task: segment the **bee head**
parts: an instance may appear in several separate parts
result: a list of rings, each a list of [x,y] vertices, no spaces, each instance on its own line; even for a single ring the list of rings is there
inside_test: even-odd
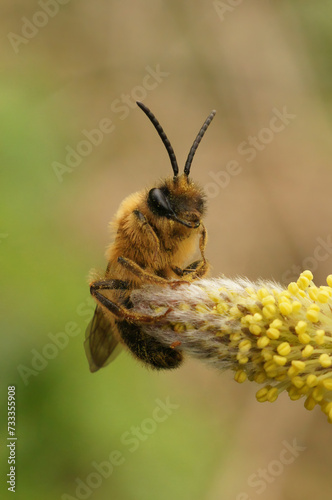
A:
[[[162,184],[157,187],[151,189],[148,193],[147,201],[150,211],[157,217],[161,217],[175,221],[190,229],[198,228],[205,209],[205,200],[203,191],[189,179],[190,170],[193,158],[200,142],[216,113],[215,109],[211,112],[205,121],[196,137],[190,150],[186,161],[183,174],[179,176],[179,169],[174,151],[166,135],[158,121],[151,111],[141,102],[136,103],[148,117],[156,129],[168,153],[173,171],[173,178],[166,179]]]

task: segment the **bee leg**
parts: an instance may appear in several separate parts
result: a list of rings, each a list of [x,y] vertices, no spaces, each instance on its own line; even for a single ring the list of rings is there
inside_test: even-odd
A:
[[[178,276],[183,277],[185,273],[185,270],[182,269],[176,266],[175,266],[171,268],[174,273]]]
[[[151,249],[154,249],[154,253],[153,257],[155,261],[160,251],[160,241],[153,227],[149,223],[143,213],[136,209],[132,212],[135,217],[135,225],[138,224],[143,234],[144,240],[150,243]]]
[[[147,220],[143,213],[142,214],[139,210],[135,209],[133,213],[137,219],[137,221],[139,224],[142,230],[146,233],[148,237],[152,239],[156,247],[156,249],[159,249],[160,245],[159,239],[154,230]]]
[[[138,326],[126,321],[118,321],[117,326],[120,331],[122,340],[123,340],[133,354],[140,360],[148,364],[155,369],[169,369],[176,368],[181,364],[183,357],[181,353],[175,349],[164,345],[157,340],[142,331]]]
[[[197,268],[201,263],[202,262],[201,260],[197,260],[189,265],[184,269],[182,269],[178,267],[172,267],[172,271],[177,275],[181,277],[188,275],[190,275],[190,273],[195,273],[197,269]]]
[[[209,264],[205,257],[205,249],[207,241],[207,233],[203,224],[202,226],[202,230],[199,242],[199,248],[202,256],[202,260],[193,262],[192,264],[187,267],[188,271],[193,273],[190,276],[190,280],[194,281],[193,280],[204,277],[207,273],[209,269]]]
[[[205,259],[203,260],[197,261],[193,263],[183,272],[188,273],[193,273],[191,274],[190,275],[190,281],[193,281],[200,278],[204,277],[207,273],[209,269],[209,264]]]
[[[127,281],[117,279],[113,279],[107,280],[108,279],[104,280],[99,280],[92,283],[91,283],[90,287],[90,291],[91,293],[91,288],[93,288],[97,290],[104,289],[114,289],[127,290],[129,287],[129,282]]]
[[[188,280],[175,280],[173,281],[147,272],[134,262],[130,260],[123,257],[119,257],[118,262],[128,269],[131,272],[137,276],[143,281],[153,284],[165,285],[169,285],[173,288],[177,288],[179,286],[184,284],[188,284]],[[175,274],[182,275],[183,277],[183,271],[179,268],[175,267]]]
[[[119,263],[135,275],[144,281],[154,284],[165,284],[169,282],[167,279],[150,273],[146,271],[132,260],[123,257],[119,257],[118,260]]]
[[[119,282],[122,280],[102,280],[94,282],[90,285],[90,292],[93,297],[97,300],[99,304],[103,306],[115,316],[120,319],[125,319],[129,321],[135,322],[148,323],[155,322],[159,319],[163,318],[170,312],[171,308],[168,308],[163,314],[159,315],[145,315],[136,313],[129,309],[112,301],[108,298],[103,295],[98,291],[101,290],[114,289],[114,281]]]
[[[193,281],[206,275],[209,269],[209,265],[205,257],[204,253],[206,245],[207,239],[207,235],[205,227],[202,224],[202,232],[200,237],[199,246],[201,253],[203,259],[195,261],[189,265],[184,269],[177,267],[171,267],[174,273],[181,277],[188,276],[189,281]]]

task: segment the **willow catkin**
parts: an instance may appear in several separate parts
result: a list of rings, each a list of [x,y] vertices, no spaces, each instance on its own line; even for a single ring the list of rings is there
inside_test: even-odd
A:
[[[164,344],[192,357],[197,358],[220,370],[234,370],[236,382],[253,381],[262,386],[256,394],[256,400],[274,402],[282,391],[286,390],[293,401],[305,396],[305,407],[310,410],[319,405],[332,423],[332,274],[327,279],[328,286],[316,287],[312,281],[312,272],[304,271],[296,282],[290,283],[287,288],[270,281],[261,281],[253,283],[246,279],[204,279],[175,286],[171,283],[164,286],[146,286],[133,292],[131,298],[135,311],[156,316],[156,323],[141,325],[145,332],[159,340]],[[160,315],[168,309],[167,315]]]

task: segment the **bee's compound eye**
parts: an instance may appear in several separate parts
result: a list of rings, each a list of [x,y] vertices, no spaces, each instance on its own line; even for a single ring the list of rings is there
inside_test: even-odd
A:
[[[149,191],[148,198],[148,204],[151,211],[155,214],[160,216],[169,217],[174,214],[174,213],[171,207],[168,199],[165,194],[162,190],[157,188],[154,188]]]

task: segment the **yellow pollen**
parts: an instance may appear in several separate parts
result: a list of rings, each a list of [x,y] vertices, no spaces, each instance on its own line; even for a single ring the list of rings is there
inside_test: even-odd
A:
[[[261,301],[264,307],[265,306],[271,304],[275,304],[275,299],[272,295],[268,295],[261,300]]]
[[[299,389],[299,392],[303,395],[307,394],[310,390],[308,386],[306,384],[304,385],[303,386],[303,387]]]
[[[270,340],[267,336],[263,336],[259,338],[258,338],[257,342],[257,346],[259,349],[263,349],[264,348],[269,344]]]
[[[292,312],[292,306],[291,304],[286,302],[283,302],[279,304],[279,309],[281,314],[285,316],[287,316],[291,314]]]
[[[312,374],[309,374],[306,379],[306,384],[311,388],[315,387],[318,383],[318,379],[316,375]]]
[[[304,381],[301,377],[297,376],[296,376],[291,379],[292,384],[299,389],[300,389],[304,386],[305,382]]]
[[[246,364],[248,362],[249,358],[241,353],[238,353],[237,355],[237,359],[239,364]]]
[[[266,349],[262,349],[261,354],[264,360],[267,361],[271,360],[273,357],[273,356],[270,351]]]
[[[262,328],[259,326],[254,324],[249,326],[249,331],[253,334],[258,336],[262,331]]]
[[[304,333],[306,333],[305,332],[307,328],[307,323],[304,321],[299,321],[296,326],[295,329],[297,334]]]
[[[274,355],[273,358],[274,362],[279,366],[284,366],[286,363],[287,362],[287,358],[283,356],[278,355]]]
[[[305,370],[305,362],[297,360],[293,360],[291,363],[291,365],[287,372],[288,377],[291,378],[292,378],[297,375],[301,372]]]
[[[235,332],[229,335],[230,340],[235,342],[239,341],[242,337],[242,334],[239,332]]]
[[[247,325],[248,324],[248,320],[247,322],[246,316],[242,316],[240,319],[241,324],[243,325]]]
[[[332,274],[330,275],[328,275],[326,279],[328,286],[332,288]]]
[[[317,300],[318,296],[318,291],[317,287],[313,286],[309,288],[308,293],[309,296],[311,300]]]
[[[319,312],[321,311],[321,309],[319,305],[317,304],[311,304],[308,309],[309,310],[313,310]]]
[[[258,372],[254,377],[254,381],[259,384],[261,384],[265,382],[266,378],[267,378],[265,373],[263,372]]]
[[[282,295],[281,294],[278,298],[278,302],[279,304],[284,303],[291,304],[291,301],[289,297]]]
[[[186,329],[184,324],[182,323],[176,323],[173,328],[175,332],[180,333],[184,332],[185,330]]]
[[[319,360],[320,363],[323,368],[327,368],[331,366],[332,365],[332,361],[329,355],[325,353],[320,355]]]
[[[250,340],[244,340],[239,343],[239,349],[241,353],[247,353],[250,349],[252,345]]]
[[[220,295],[216,293],[209,293],[208,296],[212,301],[218,304],[220,301]]]
[[[311,396],[310,397],[309,395],[304,404],[305,408],[310,411],[313,410],[317,403],[316,402]]]
[[[256,392],[256,398],[258,402],[263,402],[267,401],[267,396],[269,389],[268,387],[265,387]]]
[[[324,344],[324,340],[325,332],[324,330],[317,330],[315,335],[314,340],[318,345],[320,345]]]
[[[179,303],[179,307],[178,305],[179,310],[183,311],[187,311],[190,310],[190,305],[186,303],[181,303],[180,305]]]
[[[236,306],[234,306],[229,309],[229,314],[235,319],[239,318],[243,315],[241,313]]]
[[[278,396],[278,388],[274,387],[270,389],[267,394],[267,401],[272,402],[276,401],[276,400]]]
[[[332,378],[328,378],[322,381],[322,385],[325,386],[323,387],[329,391],[332,391]]]
[[[322,401],[324,394],[324,388],[320,386],[316,386],[313,390],[312,392],[312,396],[317,402]]]
[[[262,288],[257,291],[257,297],[261,300],[267,296],[270,295],[267,289],[266,288]]]
[[[265,306],[264,305],[262,312],[264,317],[268,318],[267,319],[271,318],[275,315],[276,311],[276,306],[273,304],[269,304]]]
[[[291,379],[297,375],[298,375],[299,371],[292,366],[290,366],[287,372],[287,376]]]
[[[261,314],[257,313],[256,312],[253,316],[254,321],[258,322],[262,320],[263,318]]]
[[[269,338],[274,340],[278,339],[280,335],[280,331],[278,329],[274,328],[269,328],[266,333],[266,334]]]
[[[242,370],[237,370],[234,376],[235,381],[239,383],[242,383],[246,381],[247,379],[247,373]]]
[[[309,344],[309,343],[311,340],[310,336],[306,333],[300,333],[298,336],[299,340],[301,344]]]
[[[306,314],[306,318],[313,323],[315,323],[319,321],[319,313],[316,311],[312,309],[309,309]]]
[[[277,328],[277,329],[281,328],[283,324],[281,320],[277,319],[275,319],[275,320],[271,322],[269,326],[272,328]]]
[[[295,282],[291,282],[288,286],[288,289],[291,294],[295,295],[299,292],[299,288],[297,284]]]
[[[302,351],[302,357],[308,357],[313,353],[314,349],[315,348],[311,345],[306,345],[304,349]]]
[[[301,310],[302,306],[302,304],[298,301],[293,301],[292,304],[292,311],[293,313],[297,313]]]
[[[280,356],[286,356],[290,353],[291,349],[291,348],[288,342],[283,342],[277,347],[277,351]]]
[[[312,281],[313,279],[313,275],[311,271],[309,270],[305,270],[305,271],[301,273],[301,277],[302,276],[306,277],[309,281]]]
[[[332,409],[332,402],[330,402],[324,405],[324,412],[325,410],[328,414]]]
[[[305,366],[306,366],[305,362],[298,360],[293,360],[292,362],[292,366],[298,370],[301,371],[305,370]]]
[[[268,372],[272,370],[274,370],[276,369],[276,365],[273,359],[271,359],[267,361],[264,364],[264,368],[266,372]]]
[[[295,387],[294,386],[289,388],[288,394],[291,400],[296,400],[300,399],[302,395],[300,391]]]
[[[223,313],[227,312],[228,308],[227,304],[223,303],[224,302],[220,302],[216,305],[216,309],[219,314],[225,314]]]
[[[309,279],[304,276],[303,277],[303,272],[302,274],[298,280],[297,279],[297,283],[298,287],[302,290],[305,290],[308,286],[310,282]]]
[[[329,293],[327,291],[323,290],[319,290],[317,300],[321,303],[326,303],[329,299]]]

